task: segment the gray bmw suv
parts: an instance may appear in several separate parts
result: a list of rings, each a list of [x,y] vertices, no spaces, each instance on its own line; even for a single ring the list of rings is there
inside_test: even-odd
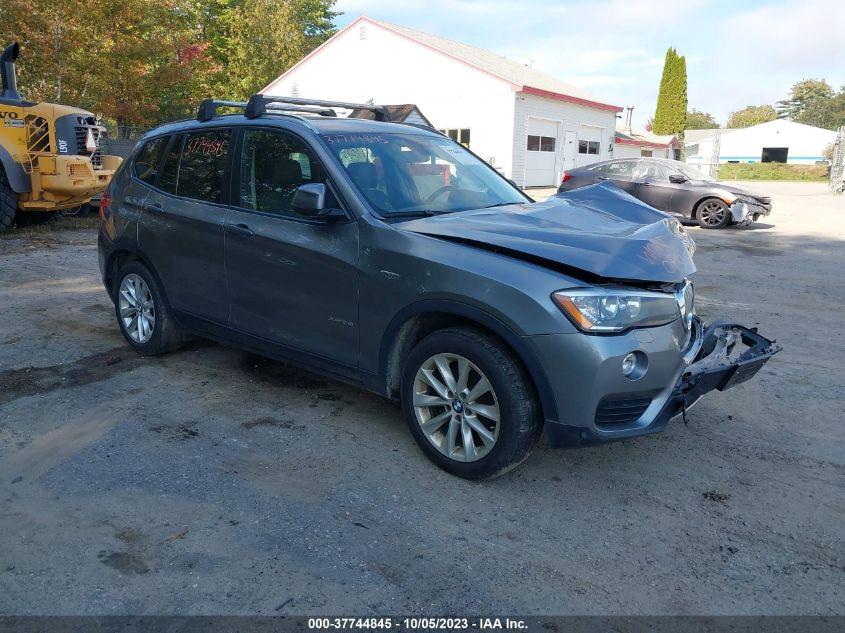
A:
[[[692,243],[678,222],[608,185],[592,186],[537,204],[467,149],[428,128],[388,122],[388,110],[375,106],[254,96],[248,103],[204,101],[196,119],[163,125],[144,137],[117,173],[101,203],[99,262],[104,284],[113,301],[118,324],[129,345],[144,355],[175,351],[190,336],[207,337],[320,372],[401,401],[410,431],[429,459],[452,474],[475,479],[495,476],[524,461],[544,430],[552,446],[605,442],[659,431],[706,392],[730,387],[749,379],[780,347],[749,328],[721,322],[706,326],[694,315]],[[335,110],[356,107],[374,111],[375,120],[338,118]],[[220,106],[243,108],[243,114],[217,115]]]

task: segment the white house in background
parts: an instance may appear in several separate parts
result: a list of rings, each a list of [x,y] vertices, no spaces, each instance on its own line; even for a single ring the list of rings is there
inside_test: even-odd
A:
[[[361,15],[265,88],[263,94],[386,104],[415,104],[433,126],[461,142],[521,186],[551,186],[559,183],[563,170],[612,157],[617,107],[600,101],[577,88],[517,62],[478,48]]]
[[[813,164],[824,159],[824,149],[836,139],[836,132],[782,119],[772,121],[745,128],[733,129],[687,130],[685,134],[685,153],[687,162],[699,165],[705,169],[720,163],[739,162],[744,163],[767,162],[781,162],[793,164]]]

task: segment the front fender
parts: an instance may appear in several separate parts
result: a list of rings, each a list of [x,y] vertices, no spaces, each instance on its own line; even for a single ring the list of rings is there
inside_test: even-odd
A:
[[[516,333],[512,327],[482,308],[455,300],[443,299],[428,299],[415,302],[400,310],[391,320],[382,337],[379,356],[379,364],[381,376],[387,376],[391,349],[401,327],[412,317],[428,313],[438,313],[455,315],[477,323],[491,331],[508,344],[518,356],[528,371],[537,390],[546,419],[557,419],[557,409],[551,386],[544,370],[538,359],[522,337]]]

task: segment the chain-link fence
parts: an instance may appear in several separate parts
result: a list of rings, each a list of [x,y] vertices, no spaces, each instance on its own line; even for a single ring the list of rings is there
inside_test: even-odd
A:
[[[140,137],[152,127],[133,126],[107,123],[105,123],[108,133],[107,137],[101,144],[101,153],[119,156],[125,158],[132,150]]]
[[[845,192],[845,125],[839,128],[836,139],[833,145],[833,154],[830,169],[830,187],[833,193],[838,194]]]

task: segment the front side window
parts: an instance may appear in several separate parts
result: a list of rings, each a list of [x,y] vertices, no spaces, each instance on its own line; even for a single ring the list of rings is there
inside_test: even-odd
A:
[[[580,140],[579,143],[579,154],[599,155],[600,151],[600,141]]]
[[[324,182],[323,172],[312,151],[298,137],[282,132],[263,130],[246,130],[240,163],[240,206],[247,209],[295,217],[304,217],[293,210],[291,202],[296,189],[304,184]],[[327,201],[327,206],[337,206],[337,202]]]
[[[363,196],[376,211],[386,216],[443,213],[526,202],[526,198],[493,169],[459,145],[447,139],[421,134],[392,133],[378,134],[330,134],[322,136],[325,142]]]
[[[137,178],[150,185],[154,185],[160,167],[163,161],[163,155],[170,137],[166,136],[150,140],[146,143],[138,153],[134,162],[134,171]]]
[[[659,162],[648,160],[640,161],[634,177],[640,180],[645,180],[657,182],[668,182],[668,172]]]
[[[231,134],[231,130],[209,130],[201,132],[187,134],[185,138],[179,170],[178,184],[176,188],[177,195],[205,202],[221,203],[225,170]]]

